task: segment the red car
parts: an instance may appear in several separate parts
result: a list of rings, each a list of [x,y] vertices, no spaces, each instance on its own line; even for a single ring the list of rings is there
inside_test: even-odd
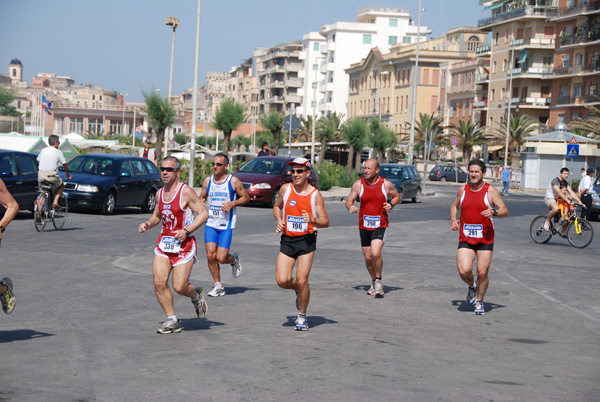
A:
[[[236,171],[233,175],[239,178],[247,192],[250,198],[250,202],[264,204],[272,207],[276,202],[281,186],[292,181],[290,172],[291,166],[287,164],[295,158],[276,156],[266,156],[252,159]],[[319,189],[319,183],[318,176],[311,165],[311,173],[309,177],[310,184]]]

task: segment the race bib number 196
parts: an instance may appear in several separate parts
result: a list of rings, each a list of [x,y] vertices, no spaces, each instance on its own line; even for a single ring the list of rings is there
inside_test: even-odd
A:
[[[307,232],[308,230],[308,223],[306,223],[302,217],[294,216],[288,216],[287,219],[287,231],[290,232]]]
[[[464,236],[472,238],[483,238],[483,225],[481,224],[464,224],[463,231]]]
[[[381,220],[380,216],[372,216],[364,215],[363,218],[363,224],[365,228],[371,229],[375,229],[379,228],[381,224]]]
[[[180,250],[181,242],[176,239],[175,237],[169,236],[163,236],[158,246],[160,250],[166,253],[178,253]]]

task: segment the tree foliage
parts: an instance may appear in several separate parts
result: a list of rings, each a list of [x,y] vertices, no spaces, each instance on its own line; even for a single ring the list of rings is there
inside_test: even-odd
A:
[[[398,140],[395,133],[380,122],[379,119],[374,118],[369,121],[369,128],[370,132],[369,143],[374,149],[374,153],[373,158],[377,159],[380,163],[384,161],[387,150],[391,147],[396,145]]]
[[[321,143],[321,149],[319,155],[319,170],[321,169],[323,161],[325,157],[326,145],[328,141],[337,141],[341,140],[342,121],[345,115],[342,113],[337,114],[331,113],[326,116],[322,117],[317,121],[316,132]]]
[[[509,143],[508,150],[511,156],[512,164],[513,167],[518,167],[519,165],[520,156],[519,147],[523,145],[526,138],[530,136],[539,128],[538,123],[527,115],[522,115],[520,116],[512,116],[510,120],[510,126],[508,127],[509,135]],[[507,128],[507,122],[503,122],[500,126],[492,131],[492,138],[499,144],[505,144]]]
[[[156,132],[157,137],[156,146],[156,150],[157,160],[161,159],[165,129],[174,123],[176,113],[174,108],[167,98],[160,96],[156,90],[152,89],[151,91],[142,91],[146,105],[146,112],[150,123]]]
[[[11,116],[19,116],[22,114],[17,111],[15,107],[9,105],[15,98],[13,91],[9,88],[0,87],[0,115]]]
[[[354,118],[345,123],[342,129],[342,136],[349,148],[349,153],[347,167],[347,179],[352,175],[353,157],[355,161],[356,170],[360,170],[360,166],[361,160],[360,156],[363,147],[367,141],[369,133],[369,128],[364,120],[358,118]]]
[[[415,144],[417,149],[422,149],[425,158],[425,148],[426,140],[432,141],[437,145],[442,145],[448,142],[444,135],[444,128],[443,123],[440,117],[423,113],[419,113],[419,119],[415,125]],[[427,149],[427,153],[431,153],[432,150]]]
[[[272,143],[270,143],[270,147],[275,153],[277,155],[282,142],[281,139],[281,134],[284,124],[284,120],[285,118],[283,114],[273,109],[268,115],[262,116],[260,120],[263,127],[270,131],[273,137]],[[257,145],[261,142],[257,141]]]
[[[594,139],[600,139],[600,108],[592,105],[586,105],[585,107],[589,110],[590,114],[588,117],[584,118],[577,117],[573,123],[572,121],[572,127],[577,130],[581,130],[585,132],[584,136],[593,138]]]
[[[453,123],[449,126],[452,132],[459,140],[458,146],[461,147],[463,155],[463,159],[467,164],[470,160],[473,146],[482,144],[485,140],[484,137],[485,127],[479,127],[478,123],[472,122],[470,119],[467,121],[460,120],[458,125]]]
[[[238,128],[245,120],[245,108],[242,104],[235,102],[235,100],[231,98],[227,98],[222,101],[214,119],[213,127],[219,130],[223,131],[223,153],[228,154],[229,150],[229,145],[232,131]]]

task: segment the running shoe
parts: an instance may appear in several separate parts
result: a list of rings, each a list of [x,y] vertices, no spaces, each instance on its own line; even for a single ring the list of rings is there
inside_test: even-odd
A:
[[[235,278],[239,277],[242,271],[242,267],[240,261],[239,254],[237,253],[233,253],[232,256],[234,257],[234,261],[231,265],[232,269],[232,274],[234,278]]]
[[[192,300],[192,304],[194,305],[198,318],[204,318],[206,315],[208,308],[207,309],[207,304],[204,297],[204,293],[203,288],[199,287],[194,288],[199,295],[199,297],[196,301]]]
[[[474,315],[483,315],[485,314],[484,303],[482,300],[476,300],[475,305]]]
[[[208,294],[208,296],[213,297],[217,297],[226,295],[225,290],[221,283],[216,283],[215,282],[214,287]]]
[[[469,304],[472,305],[475,303],[477,294],[477,290],[476,281],[473,286],[469,286],[468,291],[468,293],[466,299]]]
[[[383,286],[382,281],[381,279],[376,279],[375,282],[374,286],[375,294],[376,297],[382,297],[384,294],[384,290]]]
[[[0,282],[6,289],[5,293],[0,297],[0,303],[1,301],[3,311],[7,314],[10,314],[14,310],[16,303],[16,299],[13,292],[13,286],[12,282],[10,278],[4,277]]]
[[[295,330],[301,331],[305,331],[309,328],[308,325],[307,320],[305,315],[304,317],[298,316],[295,322],[296,322]]]
[[[367,292],[368,295],[375,295],[376,293],[374,285],[375,285],[375,282],[373,281],[371,286]]]
[[[180,320],[174,321],[170,319],[167,319],[157,331],[157,333],[164,334],[177,333],[181,333],[182,329],[181,322]]]

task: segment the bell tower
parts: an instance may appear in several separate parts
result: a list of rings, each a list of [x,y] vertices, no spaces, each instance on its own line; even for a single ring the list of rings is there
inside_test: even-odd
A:
[[[9,65],[9,74],[8,74],[13,84],[19,82],[23,81],[23,66],[20,60],[16,58],[15,58],[13,59],[12,59]]]

